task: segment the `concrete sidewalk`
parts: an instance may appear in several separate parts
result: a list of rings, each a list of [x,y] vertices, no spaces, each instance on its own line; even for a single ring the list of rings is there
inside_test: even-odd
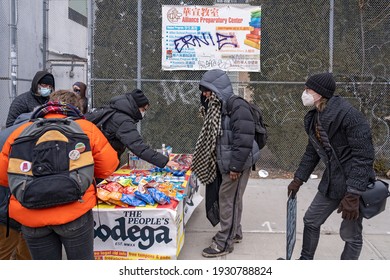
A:
[[[233,253],[214,259],[229,260],[275,260],[280,257],[285,257],[286,248],[286,216],[287,186],[292,179],[250,179],[244,197],[244,210],[242,220],[242,225],[244,234],[242,243],[236,244]],[[178,258],[180,260],[206,260],[201,254],[203,249],[210,245],[211,239],[219,228],[218,224],[214,229],[206,217],[204,199],[193,213],[186,225],[184,245]],[[360,256],[360,260],[377,260],[390,259],[390,207],[388,203],[386,211],[371,219],[363,221],[364,245]],[[339,260],[344,244],[338,234],[342,215],[334,212],[322,227],[319,245],[315,256],[315,260]],[[297,232],[295,248],[292,259],[297,259],[300,255],[303,227],[303,216],[317,191],[318,179],[311,179],[301,187],[298,193],[297,210]],[[204,198],[204,187],[200,186],[200,193]]]

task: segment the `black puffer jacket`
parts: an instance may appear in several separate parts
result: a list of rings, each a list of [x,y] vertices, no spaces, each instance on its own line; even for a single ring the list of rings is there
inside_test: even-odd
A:
[[[321,158],[325,164],[326,168],[319,185],[318,190],[325,195],[333,199],[340,199],[344,197],[346,191],[358,193],[365,190],[369,180],[375,179],[375,173],[373,169],[374,151],[370,127],[362,113],[355,108],[343,98],[338,96],[331,97],[323,112],[319,113],[320,121],[322,126],[327,133],[331,144],[334,149],[341,164],[343,170],[341,171],[338,163],[332,153],[326,153],[322,146],[316,138],[314,125],[317,112],[316,109],[309,111],[305,117],[304,122],[305,129],[309,137],[309,141],[304,154],[295,175],[296,177],[306,182]]]
[[[52,76],[54,82],[54,76],[50,73],[46,71],[38,71],[35,75],[32,81],[31,88],[30,90],[16,97],[13,101],[10,107],[6,123],[6,127],[9,127],[13,125],[15,121],[18,116],[24,113],[32,112],[36,107],[46,103],[49,99],[49,97],[43,97],[37,94],[38,87],[38,83],[44,76],[48,75]]]
[[[118,152],[118,158],[120,158],[121,154],[125,151],[126,147],[138,157],[146,161],[159,167],[165,167],[168,161],[168,157],[152,149],[144,143],[142,138],[137,129],[137,123],[143,118],[132,96],[128,92],[128,94],[117,96],[110,100],[110,107],[116,111],[112,117],[104,124],[104,130],[112,147]]]
[[[219,169],[221,173],[227,173],[231,171],[237,172],[241,172],[246,169],[251,167],[260,158],[260,153],[257,145],[254,140],[255,131],[255,127],[252,115],[248,104],[243,99],[238,99],[233,103],[231,116],[227,116],[226,108],[227,100],[233,95],[233,91],[230,80],[225,72],[218,69],[207,71],[203,76],[199,84],[213,91],[222,103],[222,118],[221,122],[222,130],[222,135],[217,138],[217,161]]]

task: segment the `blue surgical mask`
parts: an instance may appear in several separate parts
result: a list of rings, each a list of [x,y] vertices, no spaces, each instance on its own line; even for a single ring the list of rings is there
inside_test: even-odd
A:
[[[44,97],[48,97],[51,93],[51,89],[49,88],[39,88],[39,90],[38,90],[41,96]]]

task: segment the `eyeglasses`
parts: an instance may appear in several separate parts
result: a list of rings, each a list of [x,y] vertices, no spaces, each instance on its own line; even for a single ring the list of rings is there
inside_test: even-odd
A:
[[[73,91],[77,93],[80,93],[82,91],[78,88],[73,88]]]

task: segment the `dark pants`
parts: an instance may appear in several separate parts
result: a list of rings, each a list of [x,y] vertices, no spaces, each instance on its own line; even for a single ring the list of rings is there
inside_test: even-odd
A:
[[[36,228],[22,226],[22,231],[25,239],[30,250],[31,255],[34,260],[62,260],[62,246],[64,246],[68,260],[93,260],[94,258],[93,246],[94,238],[94,222],[92,213],[92,209],[85,214],[73,221],[62,225],[48,226]]]
[[[242,231],[241,220],[243,209],[243,197],[248,181],[250,173],[250,168],[244,170],[238,180],[231,181],[229,174],[222,174],[222,182],[219,191],[219,198],[220,224],[221,228],[212,239],[216,242],[219,247],[227,250],[233,247],[233,238],[237,235],[242,237]]]
[[[303,245],[300,259],[312,260],[316,251],[320,236],[320,227],[327,219],[339,206],[340,200],[336,200],[325,197],[322,193],[317,192],[317,193],[305,214],[304,219]],[[340,258],[342,260],[356,260],[359,258],[363,243],[362,234],[362,218],[361,216],[356,220],[342,220],[340,228],[340,236],[345,243],[344,249]]]

